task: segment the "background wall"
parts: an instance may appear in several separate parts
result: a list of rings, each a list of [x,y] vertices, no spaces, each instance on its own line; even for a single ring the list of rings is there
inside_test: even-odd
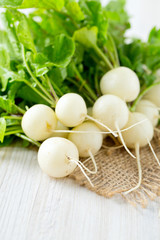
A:
[[[146,40],[149,32],[153,26],[156,26],[160,28],[160,0],[126,0],[127,2],[127,9],[131,17],[132,30],[129,30],[128,33],[129,36],[136,36]],[[102,2],[104,5],[108,2],[110,1],[106,0],[102,0]]]

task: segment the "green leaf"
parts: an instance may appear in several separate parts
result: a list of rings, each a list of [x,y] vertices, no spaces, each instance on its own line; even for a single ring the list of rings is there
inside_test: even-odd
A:
[[[76,31],[75,32],[73,36],[73,39],[88,48],[92,48],[95,44],[96,46],[97,41],[97,37],[98,31],[97,27],[94,26],[89,29],[86,27],[84,27]]]
[[[84,15],[78,3],[76,2],[69,2],[66,6],[66,8],[70,16],[77,21],[81,21],[84,20]]]
[[[23,83],[21,82],[15,82],[15,81],[11,83],[8,84],[10,85],[8,91],[8,93],[7,94],[9,99],[13,101],[14,101],[14,100],[17,96],[17,94],[19,90],[23,85]]]
[[[29,61],[30,65],[36,76],[39,77],[44,75],[49,71],[49,67],[55,66],[54,65],[54,64],[48,60],[48,58],[42,53],[38,53],[33,55],[31,52],[27,52],[26,55],[27,61]]]
[[[4,91],[6,90],[9,80],[12,81],[10,80],[14,81],[15,80],[24,78],[24,73],[23,71],[19,71],[19,73],[11,71],[12,70],[9,70],[6,68],[0,66],[0,76],[2,87],[2,89],[0,90]]]
[[[77,43],[76,43],[75,47],[76,45],[75,52],[73,58],[74,62],[77,64],[81,63],[83,61],[84,57],[84,48],[81,44]]]
[[[44,104],[48,105],[48,103],[44,100],[36,93],[28,86],[25,85],[21,87],[17,93],[17,97],[18,97],[24,100],[31,105],[36,104]]]
[[[30,50],[35,53],[36,53],[36,51],[32,36],[31,37],[31,33],[27,18],[25,15],[16,10],[10,10],[9,13],[11,15],[12,19],[12,24],[14,24],[16,32],[19,42],[25,46],[25,48],[29,49]]]
[[[5,30],[5,32],[1,32],[0,42],[1,41],[3,41],[3,43],[6,48],[10,53],[11,59],[15,60],[19,60],[22,59],[21,53],[21,49],[20,44],[18,38],[16,34],[16,30],[14,26],[14,20],[13,15],[10,11],[6,10],[6,12],[1,13],[0,16],[1,23],[3,27]]]
[[[85,16],[87,20],[87,26],[89,27],[96,26],[98,29],[98,37],[101,42],[105,42],[106,41],[108,25],[108,20],[107,13],[103,7],[102,8],[101,2],[97,0],[98,1],[91,1],[81,0],[80,2],[80,6],[81,6],[83,11],[85,12]]]
[[[10,68],[10,57],[8,52],[5,48],[1,48],[3,49],[0,49],[0,66],[1,66],[5,68]]]
[[[47,67],[42,67],[36,66],[35,69],[35,73],[37,77],[40,77],[46,74],[49,70]]]
[[[112,35],[117,44],[122,43],[123,43],[125,37],[124,36],[126,30],[130,28],[129,17],[129,16],[125,8],[126,2],[125,0],[117,0],[115,1],[113,0],[109,2],[105,8],[108,19],[108,30]]]
[[[61,10],[64,6],[64,0],[57,0],[59,1],[55,0],[24,0],[21,6],[19,7],[24,8],[37,8],[52,9]]]
[[[57,86],[61,87],[63,83],[63,82],[65,79],[67,75],[67,73],[66,68],[53,68],[49,73],[51,82],[54,82]]]
[[[0,143],[0,147],[3,147],[11,145],[11,144],[15,138],[15,136],[13,135],[11,136],[6,136],[3,141],[3,143]]]
[[[9,79],[11,79],[13,76],[13,79],[15,74],[9,70],[0,66],[0,76],[2,87],[2,92],[6,90]]]
[[[155,26],[150,32],[148,39],[148,42],[152,44],[156,44],[160,45],[160,29],[157,30]]]
[[[69,64],[71,60],[73,55],[74,55],[75,47],[74,40],[73,42],[72,38],[65,36],[67,35],[62,34],[57,36],[56,36],[53,47],[53,50],[51,58],[52,61],[54,66],[64,68]]]
[[[7,127],[12,126],[16,126],[14,125],[18,126],[17,125],[21,126],[21,120],[11,119],[5,119],[6,123],[6,124]]]
[[[2,143],[3,142],[6,129],[6,123],[5,119],[1,117],[0,120],[0,142]]]
[[[6,112],[12,114],[19,114],[20,112],[18,106],[14,103],[15,102],[9,99],[7,99],[7,96],[0,96],[0,108],[4,110]]]
[[[17,35],[19,39],[19,40],[24,46],[26,48],[31,50],[35,53],[36,51],[33,41],[29,28],[29,27],[25,18],[25,16],[19,23],[18,27],[17,28]]]
[[[30,24],[34,24],[36,23],[38,25],[36,31],[39,30],[38,31],[42,30],[44,31],[40,34],[44,34],[45,32],[45,36],[47,33],[47,38],[49,38],[51,36],[55,36],[62,33],[67,33],[67,29],[65,27],[66,21],[66,17],[62,15],[58,12],[40,9],[37,10],[30,14],[30,19],[32,19],[32,23]],[[34,33],[37,34],[36,32]],[[40,29],[38,29],[39,27]]]
[[[23,1],[24,0],[1,0],[0,5],[0,7],[16,7],[21,5]]]
[[[27,8],[39,8],[50,9],[54,9],[61,10],[63,8],[64,4],[64,0],[39,0],[41,1],[37,0],[2,0],[0,3],[0,7],[10,7]]]

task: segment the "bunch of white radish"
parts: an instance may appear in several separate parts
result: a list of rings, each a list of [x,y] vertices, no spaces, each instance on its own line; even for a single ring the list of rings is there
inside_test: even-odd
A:
[[[91,184],[90,180],[84,171],[84,169],[90,173],[97,174],[97,166],[94,157],[102,147],[103,137],[107,134],[111,134],[119,139],[128,153],[137,160],[139,175],[139,181],[137,186],[127,192],[131,192],[140,186],[142,177],[139,152],[139,148],[144,146],[149,145],[156,159],[159,163],[158,159],[150,143],[154,134],[154,128],[158,122],[159,112],[155,104],[147,100],[141,100],[136,108],[136,112],[130,112],[127,103],[135,100],[139,94],[140,90],[140,84],[137,75],[131,70],[125,67],[118,67],[106,73],[102,78],[100,82],[100,86],[102,94],[95,102],[92,107],[88,109],[84,100],[79,94],[73,93],[68,93],[62,96],[58,101],[54,110],[47,106],[41,104],[35,105],[25,112],[22,121],[22,128],[25,134],[32,139],[38,141],[44,141],[41,145],[38,152],[38,161],[42,170],[50,176],[58,178],[66,176],[73,172],[78,165]],[[87,168],[79,159],[79,157],[88,157],[92,160],[94,167],[93,171]],[[130,150],[135,148],[136,154],[136,158]]]
[[[137,185],[125,193],[128,193],[138,188],[141,184],[142,177],[142,173],[140,161],[139,148],[147,145],[148,143],[151,150],[159,165],[160,165],[159,161],[151,145],[150,141],[152,140],[154,133],[154,127],[158,124],[159,112],[157,106],[154,104],[158,104],[159,98],[156,92],[160,90],[159,86],[154,86],[144,97],[149,100],[140,100],[136,107],[136,112],[129,112],[128,120],[124,126],[123,126],[121,131],[117,128],[118,133],[119,131],[119,139],[123,144],[126,149],[136,149],[136,156],[139,175],[139,180]],[[118,96],[126,102],[131,102],[136,99],[140,92],[140,85],[139,80],[135,73],[131,70],[125,67],[120,67],[107,72],[102,78],[100,84],[101,90],[103,94],[114,94]],[[116,124],[114,118],[112,123]],[[107,115],[105,115],[105,116],[107,120]],[[136,124],[140,122],[142,124]],[[125,132],[124,129],[128,129]],[[150,100],[154,101],[153,102],[149,101]]]

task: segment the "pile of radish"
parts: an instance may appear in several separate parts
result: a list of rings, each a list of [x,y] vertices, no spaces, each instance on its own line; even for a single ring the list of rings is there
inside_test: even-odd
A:
[[[62,96],[56,103],[55,110],[42,104],[35,105],[28,109],[24,115],[22,121],[22,128],[26,136],[36,141],[43,141],[38,152],[38,161],[41,168],[45,173],[52,177],[59,178],[67,176],[75,170],[76,166],[80,167],[83,173],[93,186],[85,171],[93,174],[97,174],[97,169],[96,162],[94,157],[102,147],[103,139],[107,134],[111,134],[123,145],[126,150],[132,157],[137,159],[137,163],[139,176],[139,180],[136,186],[125,193],[128,193],[136,189],[141,185],[142,177],[139,149],[149,144],[150,148],[159,165],[159,161],[150,143],[154,134],[154,128],[157,126],[159,117],[159,106],[154,92],[154,88],[148,91],[144,98],[139,101],[136,106],[136,111],[130,112],[130,103],[136,99],[140,92],[140,85],[138,77],[133,71],[126,67],[118,67],[107,72],[102,78],[100,82],[100,88],[103,95],[96,100],[92,107],[88,109],[84,100],[79,94],[73,93],[68,93]],[[94,172],[87,168],[79,159],[82,157],[87,158],[93,162]],[[135,153],[131,150],[134,149]]]

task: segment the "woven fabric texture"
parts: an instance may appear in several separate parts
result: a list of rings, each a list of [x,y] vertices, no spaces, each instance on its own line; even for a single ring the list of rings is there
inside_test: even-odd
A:
[[[100,195],[108,198],[113,196],[116,194],[120,194],[130,203],[134,205],[139,204],[143,207],[146,207],[149,199],[153,200],[160,195],[160,167],[154,157],[153,154],[148,146],[140,149],[140,154],[142,170],[142,183],[140,188],[135,191],[125,195],[124,192],[130,189],[136,185],[138,181],[138,175],[137,164],[136,160],[129,156],[129,155],[123,148],[115,149],[112,146],[108,148],[102,148],[99,152],[95,157],[96,163],[97,163],[98,171],[96,175],[88,174],[94,186],[93,188],[86,179],[78,167],[76,169],[70,177],[75,179],[79,184],[84,186]],[[160,134],[155,133],[155,136],[151,143],[159,159],[160,159]],[[83,160],[85,166],[92,170],[94,169],[92,162]],[[106,147],[106,145],[111,144],[108,140],[104,143]]]

